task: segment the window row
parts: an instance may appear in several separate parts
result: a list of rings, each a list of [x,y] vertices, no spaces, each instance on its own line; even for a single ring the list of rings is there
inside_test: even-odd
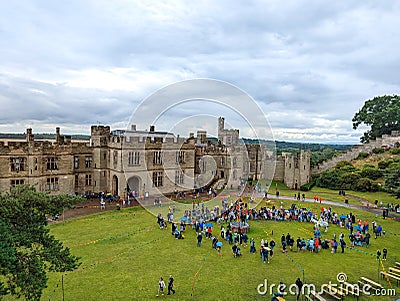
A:
[[[85,177],[85,186],[92,186],[92,175],[90,174],[86,174]],[[78,188],[79,186],[79,175],[76,174],[75,177],[75,188]]]
[[[84,164],[85,168],[90,168],[94,165],[92,164],[93,160],[93,157],[91,156],[85,156],[85,162],[84,160],[85,166]],[[74,159],[74,169],[78,169],[80,165],[80,160],[79,156],[75,156]]]
[[[155,165],[159,165],[163,164],[163,152],[161,151],[155,151],[153,154],[153,164]],[[175,159],[176,163],[185,163],[185,152],[183,151],[177,151],[175,154]]]
[[[27,168],[27,161],[25,157],[11,157],[10,160],[10,169],[12,172],[25,171]],[[59,158],[57,157],[47,157],[45,162],[46,170],[59,170]],[[84,164],[85,168],[89,168],[93,167],[93,157],[91,156],[85,156],[85,159]],[[74,156],[74,169],[78,169],[80,165],[80,160],[79,156]],[[38,170],[37,166],[38,160],[39,159],[35,158],[35,170]]]
[[[10,170],[13,172],[25,171],[27,168],[27,161],[25,157],[11,157],[10,160]],[[58,170],[58,158],[56,157],[47,157],[46,160],[45,165],[47,170]],[[35,158],[35,170],[37,170],[37,166],[38,160],[39,159]]]
[[[163,182],[164,174],[162,171],[152,172],[152,177],[153,187],[161,187],[163,186]],[[179,170],[175,171],[175,184],[184,184],[184,177],[185,175],[183,171],[182,170]]]
[[[27,161],[25,157],[10,157],[10,168],[12,172],[25,171],[27,168]],[[141,160],[140,151],[128,152],[128,165],[131,166],[140,165]],[[46,170],[59,170],[59,157],[48,157],[45,162]],[[153,154],[153,165],[163,165],[163,155],[162,151],[155,151]],[[185,151],[176,151],[176,163],[185,163]],[[84,161],[84,168],[93,168],[93,156],[85,156]],[[73,165],[74,169],[80,169],[80,156],[74,156],[73,161]],[[114,152],[114,164],[116,167],[118,158],[118,153]],[[36,160],[35,170],[37,170],[37,157]]]

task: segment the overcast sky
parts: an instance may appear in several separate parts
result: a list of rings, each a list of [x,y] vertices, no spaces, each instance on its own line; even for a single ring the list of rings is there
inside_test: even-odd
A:
[[[258,104],[268,119],[275,139],[287,141],[357,143],[362,132],[352,130],[351,119],[367,99],[380,95],[400,93],[400,1],[175,1],[92,0],[88,1],[19,0],[0,2],[0,132],[24,132],[27,127],[32,127],[34,132],[54,132],[59,125],[62,133],[89,133],[91,124],[107,124],[113,128],[126,128],[134,110],[144,99],[162,87],[179,81],[197,78],[210,78],[228,82],[249,94]],[[228,127],[241,126],[223,110],[206,103],[172,109],[164,122],[156,125],[159,130],[173,129],[178,134],[185,136],[192,130],[186,121],[184,127],[175,126],[190,115],[227,116]],[[214,135],[216,124],[196,122],[202,119],[196,118],[191,126],[200,126]],[[241,130],[242,136],[252,135],[244,126]]]

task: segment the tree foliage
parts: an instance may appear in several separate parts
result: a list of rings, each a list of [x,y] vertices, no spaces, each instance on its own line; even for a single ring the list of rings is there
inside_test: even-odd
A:
[[[75,270],[79,265],[79,259],[71,254],[69,249],[63,247],[62,243],[55,239],[49,232],[46,215],[53,216],[62,212],[63,208],[70,207],[75,199],[66,195],[59,195],[53,196],[47,193],[37,192],[34,187],[25,185],[12,188],[8,193],[0,194],[0,296],[10,294],[19,297],[23,296],[26,300],[39,300],[47,282],[46,272],[51,271],[63,272]]]
[[[382,177],[383,175],[383,174],[382,170],[378,169],[374,167],[364,167],[361,172],[361,176],[364,178],[368,178],[374,180],[376,180]]]
[[[390,134],[394,130],[400,130],[400,97],[396,95],[391,96],[387,95],[383,95],[366,101],[364,105],[354,116],[352,120],[353,124],[353,129],[357,129],[362,124],[370,126],[370,130],[366,131],[360,139],[363,143],[380,137],[384,134]]]
[[[389,193],[393,194],[394,195],[399,198],[400,198],[400,163],[393,163],[386,169],[385,180],[385,185]]]
[[[311,156],[310,161],[311,167],[315,166],[322,162],[331,158],[340,152],[330,147],[325,147],[321,150],[312,151],[311,153]]]

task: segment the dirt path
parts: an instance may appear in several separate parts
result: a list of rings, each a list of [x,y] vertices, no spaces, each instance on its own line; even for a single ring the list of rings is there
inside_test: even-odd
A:
[[[382,215],[383,211],[383,209],[379,208],[375,208],[370,205],[371,203],[367,200],[357,197],[349,195],[345,195],[349,198],[355,199],[361,202],[361,204],[359,205],[336,202],[327,200],[323,200],[321,204],[324,204],[346,208],[365,211],[373,213],[377,215]],[[389,212],[389,214],[388,218],[391,218],[397,221],[400,221],[400,215],[394,212]],[[293,200],[293,198],[285,196],[279,196],[278,198],[276,197],[271,197],[271,199],[280,200]],[[311,203],[318,203],[313,199],[306,198],[304,201],[303,199],[303,201]]]
[[[64,210],[62,214],[57,221],[49,220],[49,224],[56,222],[60,222],[74,218],[102,212],[106,211],[115,210],[118,204],[123,208],[127,208],[137,206],[140,204],[136,201],[132,201],[130,205],[126,204],[123,206],[122,202],[114,202],[110,203],[106,201],[105,209],[100,209],[100,200],[96,199],[89,199],[91,200],[86,200],[80,203],[75,204],[74,209],[68,209]]]
[[[123,206],[122,202],[114,202],[112,203],[106,202],[106,208],[101,210],[100,205],[100,201],[97,199],[93,199],[91,200],[86,200],[81,203],[76,204],[74,209],[70,209],[64,210],[63,214],[60,217],[56,222],[60,222],[74,218],[102,212],[105,211],[115,210],[118,203],[120,204],[121,208],[127,208],[131,207],[140,206],[139,202],[133,201],[129,206],[127,203]],[[375,205],[371,204],[368,200],[358,197],[350,195],[345,195],[349,198],[354,199],[360,201],[359,205],[352,204],[348,204],[326,200],[322,200],[322,204],[324,204],[357,210],[361,210],[373,213],[373,214],[382,215],[383,210],[379,208],[374,208]],[[293,197],[285,196],[281,196],[277,197],[273,195],[271,195],[270,199],[279,200],[293,200]],[[400,214],[393,212],[389,212],[388,218],[391,218],[397,221],[400,221]],[[315,203],[314,199],[307,198],[303,201],[311,203]],[[151,205],[155,199],[151,198],[145,201]],[[256,195],[249,193],[248,196],[258,197],[262,197],[262,194]],[[49,221],[49,224],[54,223],[54,221]],[[207,197],[206,193],[203,197]],[[202,196],[199,200],[203,199]]]

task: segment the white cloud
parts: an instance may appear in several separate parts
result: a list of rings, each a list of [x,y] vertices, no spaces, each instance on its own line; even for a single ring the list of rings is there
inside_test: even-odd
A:
[[[57,125],[71,132],[85,127],[98,121],[117,126],[126,122],[137,105],[151,93],[164,86],[180,80],[202,77],[227,81],[248,92],[259,104],[268,118],[276,138],[282,140],[357,142],[361,133],[352,130],[351,118],[367,99],[378,95],[399,93],[400,45],[400,3],[394,0],[381,2],[371,1],[347,1],[343,2],[297,1],[254,1],[247,3],[224,1],[165,1],[149,2],[125,0],[74,1],[62,2],[17,0],[0,2],[0,131],[23,131],[27,124],[34,124],[34,130],[44,131]],[[167,129],[179,122],[179,119],[163,123]],[[204,104],[201,109],[206,114],[214,108]],[[251,133],[243,127],[242,134]],[[199,114],[197,106],[192,114]]]

